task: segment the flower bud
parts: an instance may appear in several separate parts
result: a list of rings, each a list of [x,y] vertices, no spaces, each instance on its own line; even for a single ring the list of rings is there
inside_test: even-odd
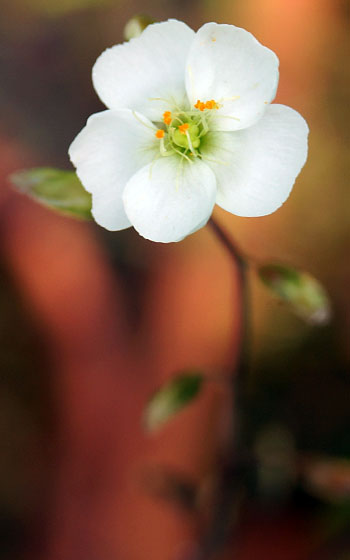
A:
[[[259,267],[258,272],[259,277],[266,286],[277,296],[288,304],[294,312],[310,324],[321,325],[328,323],[330,319],[331,312],[329,299],[324,289],[318,281],[308,273],[301,271],[289,266],[278,264],[267,264]]]
[[[127,41],[133,38],[139,37],[146,27],[151,24],[155,21],[153,19],[146,15],[136,15],[129,20],[126,24],[124,28],[124,37]]]

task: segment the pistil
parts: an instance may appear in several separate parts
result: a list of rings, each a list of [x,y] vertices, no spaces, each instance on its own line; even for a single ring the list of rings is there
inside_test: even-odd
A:
[[[200,149],[201,139],[209,132],[209,122],[212,115],[212,111],[219,108],[218,104],[215,100],[211,100],[204,102],[198,100],[193,110],[187,111],[183,111],[179,109],[175,111],[165,111],[162,119],[166,129],[161,128],[156,131],[155,136],[161,141],[160,148],[161,155],[166,156],[176,153],[189,161],[194,157],[201,157]]]

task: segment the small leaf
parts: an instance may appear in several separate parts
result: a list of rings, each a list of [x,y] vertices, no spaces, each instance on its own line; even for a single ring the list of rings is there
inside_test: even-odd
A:
[[[156,21],[146,15],[139,14],[133,17],[127,22],[124,28],[124,37],[127,41],[134,38],[139,37],[146,27]]]
[[[203,382],[203,376],[199,373],[183,373],[173,378],[160,388],[150,399],[146,407],[144,415],[144,423],[147,430],[154,431],[164,424],[173,416],[187,405],[191,403],[199,393]]]
[[[52,168],[35,168],[28,170],[20,171],[15,173],[10,176],[10,180],[15,187],[21,192],[29,196],[42,204],[63,214],[82,219],[91,219],[91,196],[83,187],[74,171],[61,170]]]
[[[330,301],[326,292],[322,286],[316,279],[306,272],[298,270],[290,266],[278,264],[267,264],[258,267],[258,274],[263,283],[278,297],[287,303],[295,313],[309,323],[316,325],[323,325],[329,322],[331,315]]]

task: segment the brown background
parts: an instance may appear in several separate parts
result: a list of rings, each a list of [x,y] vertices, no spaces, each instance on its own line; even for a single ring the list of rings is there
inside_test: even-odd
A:
[[[196,28],[210,20],[243,26],[280,56],[281,72],[277,101],[295,107],[307,120],[311,129],[309,159],[287,204],[275,214],[259,219],[242,219],[218,210],[214,214],[247,253],[263,260],[280,259],[311,271],[326,285],[334,305],[332,326],[314,330],[279,306],[252,277],[251,360],[250,383],[252,396],[249,412],[253,440],[269,431],[291,444],[286,467],[277,462],[287,481],[284,486],[274,475],[268,491],[262,482],[252,482],[235,541],[239,560],[349,559],[350,548],[345,529],[348,518],[345,495],[349,484],[349,467],[317,472],[327,458],[349,458],[349,279],[349,68],[348,3],[340,0],[242,0],[190,1],[2,0],[0,27],[0,310],[0,442],[1,446],[0,491],[1,559],[98,560],[174,560],[191,557],[210,509],[210,493],[225,442],[228,400],[225,385],[210,383],[198,400],[156,435],[144,435],[141,423],[143,405],[156,386],[182,368],[199,367],[209,376],[226,370],[237,350],[236,279],[231,261],[207,227],[179,244],[164,245],[148,243],[132,231],[111,234],[94,225],[76,222],[48,211],[9,189],[7,175],[20,168],[48,165],[70,169],[66,148],[91,114],[102,109],[90,81],[91,66],[103,49],[122,40],[123,26],[134,13],[144,12],[159,20],[176,17]],[[199,491],[199,512],[192,509],[179,491],[179,486]],[[228,547],[224,557],[231,558],[234,550]]]

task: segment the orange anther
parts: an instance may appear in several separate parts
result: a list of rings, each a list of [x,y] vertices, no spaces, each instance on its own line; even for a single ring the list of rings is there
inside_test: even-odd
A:
[[[205,107],[208,109],[215,109],[213,108],[217,109],[218,107],[218,105],[215,100],[211,99],[213,100],[210,100],[205,103]]]
[[[158,129],[155,134],[156,138],[161,139],[163,138],[165,133],[164,130],[160,129]]]
[[[166,125],[170,125],[171,121],[172,121],[171,112],[169,111],[165,111],[163,114],[163,121]]]
[[[206,107],[205,108],[205,103],[204,103],[199,100],[197,100],[197,103],[193,106],[196,108],[200,110],[201,111],[203,111]]]
[[[178,128],[180,132],[181,133],[185,135],[187,130],[189,129],[189,124],[187,123],[183,123],[185,124],[180,125]]]
[[[197,103],[193,106],[196,108],[200,110],[200,111],[204,111],[206,109],[218,109],[218,104],[216,101],[212,99],[213,100],[209,100],[204,103],[199,100],[197,100]]]

